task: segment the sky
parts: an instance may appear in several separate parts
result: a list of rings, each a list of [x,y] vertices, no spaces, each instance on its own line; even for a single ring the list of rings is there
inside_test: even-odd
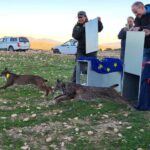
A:
[[[93,19],[100,16],[104,27],[103,31],[99,33],[99,37],[100,43],[109,43],[118,42],[117,36],[122,27],[124,27],[128,16],[134,16],[131,10],[131,5],[136,1],[132,0],[90,0],[48,0],[0,0],[0,37],[7,36],[24,36],[36,38],[46,38],[51,39],[57,41],[64,42],[72,38],[72,30],[77,21],[77,12],[82,10],[86,11],[87,15],[89,19]],[[142,3],[146,4],[150,3],[150,0],[143,0]]]

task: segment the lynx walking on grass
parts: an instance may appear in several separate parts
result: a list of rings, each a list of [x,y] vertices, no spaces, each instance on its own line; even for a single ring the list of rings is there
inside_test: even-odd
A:
[[[6,89],[8,87],[15,85],[15,84],[20,85],[25,85],[30,84],[34,85],[40,90],[45,92],[45,96],[48,96],[49,92],[52,92],[52,88],[47,86],[47,85],[44,83],[48,81],[39,76],[33,75],[18,75],[11,72],[6,68],[5,67],[4,71],[2,71],[0,76],[4,77],[5,79],[6,77],[6,81],[7,81],[5,85],[1,87],[0,88],[1,89]]]

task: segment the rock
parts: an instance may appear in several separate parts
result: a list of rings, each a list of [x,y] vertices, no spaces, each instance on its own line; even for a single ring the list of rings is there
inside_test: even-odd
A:
[[[75,116],[74,120],[78,120],[80,118],[76,117]]]
[[[114,132],[117,133],[120,131],[118,130],[120,129],[114,128]]]
[[[29,118],[24,118],[23,121],[25,122],[29,121]]]
[[[45,95],[42,95],[41,98],[45,98]]]
[[[99,104],[97,107],[97,109],[101,109],[103,106],[103,104]]]
[[[104,105],[102,104],[98,104],[98,107],[102,107]]]
[[[36,114],[32,114],[31,117],[32,118],[36,118],[37,115]]]
[[[59,113],[55,112],[54,111],[53,115],[57,115]]]
[[[69,125],[64,125],[65,128],[70,129],[73,127]]]
[[[1,117],[2,120],[6,120],[8,118],[6,117]]]
[[[72,137],[65,137],[64,140],[66,140],[70,142],[71,140],[72,142]]]
[[[123,142],[121,143],[127,143],[127,140],[125,139],[120,140]]]
[[[69,118],[67,119],[70,121],[73,119]]]
[[[75,131],[78,132],[79,130],[79,128],[75,128]]]
[[[88,135],[93,135],[95,133],[92,131],[88,131]]]
[[[140,129],[140,132],[144,132],[144,129]]]
[[[47,138],[46,139],[47,144],[48,143],[52,141],[52,139],[53,138],[49,137]]]
[[[24,143],[24,146],[21,147],[21,150],[30,150],[30,147],[26,144],[28,143]]]
[[[22,133],[22,130],[20,129],[17,131],[20,133]]]
[[[64,147],[65,143],[63,141],[61,144],[61,147]]]
[[[122,134],[120,133],[117,134],[119,135],[117,136],[122,137]]]
[[[41,110],[41,107],[36,107],[36,109]]]
[[[58,112],[61,114],[64,112],[61,110]]]
[[[128,127],[125,128],[127,129],[132,129],[132,126],[128,126]]]
[[[56,149],[57,146],[53,144],[49,146],[53,148]]]
[[[105,118],[109,118],[109,116],[105,114],[102,116]]]
[[[67,123],[65,122],[63,122],[63,125],[67,125]]]
[[[126,113],[124,115],[125,117],[129,117],[127,116],[130,114]]]
[[[145,150],[142,148],[137,148],[137,150]]]
[[[13,114],[12,113],[11,118],[16,118],[17,116],[17,114]]]
[[[106,134],[110,134],[110,132],[109,131],[105,131]]]
[[[119,125],[122,125],[122,122],[120,120]]]

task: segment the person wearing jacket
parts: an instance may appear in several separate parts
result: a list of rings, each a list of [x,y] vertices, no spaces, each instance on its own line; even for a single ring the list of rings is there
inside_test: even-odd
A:
[[[79,11],[77,15],[78,19],[77,24],[74,26],[72,34],[72,37],[78,41],[77,51],[76,56],[76,60],[78,59],[82,56],[93,57],[97,57],[97,52],[93,52],[88,54],[86,54],[86,40],[85,35],[86,37],[85,33],[86,35],[85,30],[85,23],[88,22],[88,18],[85,11]],[[98,32],[102,31],[103,27],[103,25],[101,21],[101,19],[102,18],[98,17]],[[76,68],[75,66],[74,71],[72,78],[72,82],[76,82]]]
[[[145,31],[145,38],[144,49],[143,62],[148,61],[150,60],[150,34],[147,34],[150,29],[150,4],[148,4],[144,6],[144,4],[143,3],[138,1],[139,2],[135,2],[132,6],[132,11],[135,15],[136,16],[135,21],[135,27],[130,30],[133,31]]]
[[[127,31],[129,31],[134,25],[134,18],[131,16],[130,15],[127,19],[127,22],[126,27],[122,28],[118,35],[118,38],[121,39],[121,47],[120,58],[124,64],[125,47],[126,41],[126,35]]]

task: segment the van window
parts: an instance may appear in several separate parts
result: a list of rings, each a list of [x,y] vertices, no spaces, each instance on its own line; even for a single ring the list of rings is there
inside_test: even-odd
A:
[[[7,42],[8,41],[7,38],[3,38],[3,42]]]
[[[78,42],[77,41],[73,41],[72,44],[72,46],[77,46]]]
[[[66,42],[62,45],[66,46],[70,46],[71,45],[70,41]]]
[[[20,37],[19,40],[19,42],[29,42],[29,40],[28,39],[24,37]]]
[[[17,38],[10,38],[11,43],[12,42],[16,42],[17,40]]]

